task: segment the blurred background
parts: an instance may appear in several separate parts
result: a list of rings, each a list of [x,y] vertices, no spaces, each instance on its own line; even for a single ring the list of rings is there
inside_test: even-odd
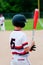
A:
[[[35,9],[38,8],[40,12],[39,11],[39,16],[41,19],[42,22],[43,20],[43,0],[0,0],[0,13],[2,13],[3,14],[5,18],[5,22],[6,30],[13,30],[13,27],[11,23],[12,19],[12,17],[16,14],[20,13],[25,15],[29,22],[30,20],[30,23],[28,23],[29,27],[30,28],[26,27],[25,26],[24,30],[32,30],[32,26],[31,21],[33,21],[33,14]],[[40,25],[39,23],[39,27],[38,25],[37,29],[43,29]],[[9,25],[11,25],[11,28],[9,28]],[[9,24],[9,22],[10,22],[10,23]],[[31,24],[31,25],[30,26],[30,24]]]

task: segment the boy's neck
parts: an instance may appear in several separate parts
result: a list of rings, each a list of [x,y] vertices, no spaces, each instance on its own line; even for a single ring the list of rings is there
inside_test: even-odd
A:
[[[15,29],[13,30],[17,31],[21,31],[23,29],[20,27],[15,27]]]

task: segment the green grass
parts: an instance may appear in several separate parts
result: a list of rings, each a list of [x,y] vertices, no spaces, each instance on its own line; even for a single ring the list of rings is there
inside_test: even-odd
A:
[[[11,19],[7,19],[6,18],[5,23],[6,30],[13,30],[14,28],[14,26],[12,24],[12,20]],[[26,25],[23,29],[24,30],[32,30],[33,26],[33,19],[28,19]],[[39,23],[38,21],[37,28],[35,29],[39,30],[43,29]],[[42,20],[43,22],[43,19],[41,19]]]
[[[14,28],[12,24],[12,20],[10,19],[6,19],[5,22],[5,26],[6,30],[13,30]]]

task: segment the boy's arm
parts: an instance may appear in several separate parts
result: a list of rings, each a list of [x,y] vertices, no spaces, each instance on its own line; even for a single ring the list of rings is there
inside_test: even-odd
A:
[[[32,45],[31,43],[28,47],[24,48],[24,51],[27,52],[31,51],[31,49],[33,46],[34,44],[35,46],[35,42],[33,40]]]
[[[25,34],[22,39],[22,43],[24,44],[22,44],[25,52],[28,52],[33,50],[33,45],[35,45],[35,42],[33,40],[29,45],[27,37]]]

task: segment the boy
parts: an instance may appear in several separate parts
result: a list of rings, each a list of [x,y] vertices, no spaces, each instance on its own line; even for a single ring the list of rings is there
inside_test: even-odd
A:
[[[11,62],[11,65],[30,65],[30,63],[27,59],[28,55],[29,55],[29,51],[33,49],[32,48],[34,44],[34,42],[31,43],[33,44],[28,44],[27,38],[24,32],[22,32],[22,28],[24,27],[26,23],[26,19],[24,15],[18,14],[14,16],[12,20],[12,24],[14,25],[14,30],[10,35],[10,42],[11,52],[13,56],[13,58]]]

